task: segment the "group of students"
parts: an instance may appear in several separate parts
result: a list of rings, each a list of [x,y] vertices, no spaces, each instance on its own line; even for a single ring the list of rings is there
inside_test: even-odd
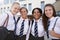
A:
[[[8,17],[7,14],[9,15],[9,18],[8,23],[6,28],[8,29],[8,34],[5,40],[44,40],[44,35],[48,34],[46,35],[53,40],[60,40],[60,30],[59,32],[60,28],[60,17],[56,17],[56,12],[54,6],[51,4],[46,4],[44,8],[44,12],[42,15],[42,10],[39,8],[35,8],[32,10],[32,14],[33,18],[32,20],[29,19],[27,15],[28,14],[28,10],[24,7],[20,7],[20,4],[18,2],[14,2],[12,5],[11,10],[8,12],[0,16],[0,26],[3,25],[4,22],[7,17]],[[16,15],[19,11],[21,15],[19,16]]]

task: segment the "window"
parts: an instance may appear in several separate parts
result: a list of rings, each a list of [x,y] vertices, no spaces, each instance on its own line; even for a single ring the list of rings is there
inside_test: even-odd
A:
[[[9,7],[6,8],[9,9]]]
[[[6,9],[5,6],[4,9]]]
[[[23,5],[26,7],[26,4]]]
[[[26,7],[28,5],[25,4],[22,6]]]
[[[16,1],[17,0],[10,0],[10,3],[12,3]]]
[[[30,3],[29,2],[28,7],[28,8],[30,12],[32,8],[32,4]]]
[[[4,0],[4,4],[8,4],[9,2],[9,0]]]
[[[26,8],[27,6],[27,4],[21,4],[23,5],[21,6]]]
[[[2,8],[1,9],[2,11]]]
[[[60,16],[60,11],[57,11],[56,15],[59,16]]]
[[[45,2],[43,1],[41,1],[41,6],[42,12],[44,9]]]
[[[21,1],[26,1],[24,0],[18,0]]]
[[[3,12],[7,11],[6,10],[6,7],[4,7]]]
[[[11,10],[10,9],[10,7],[7,7],[7,11]]]
[[[56,0],[56,1],[60,1],[60,0]]]

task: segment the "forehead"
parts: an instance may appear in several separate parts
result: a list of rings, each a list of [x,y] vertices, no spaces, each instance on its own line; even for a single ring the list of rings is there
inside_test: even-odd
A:
[[[14,7],[19,7],[20,9],[20,5],[19,4],[15,4],[11,6]]]
[[[52,9],[52,7],[51,6],[47,6],[46,5],[45,10]]]
[[[35,8],[34,12],[38,11],[37,12],[40,10],[36,9]]]
[[[21,10],[23,11],[27,9],[23,8]]]

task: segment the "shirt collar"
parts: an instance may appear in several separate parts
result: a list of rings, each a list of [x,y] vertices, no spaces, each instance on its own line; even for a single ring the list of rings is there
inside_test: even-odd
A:
[[[22,17],[19,19],[24,20],[28,20],[28,17],[27,19],[23,19]]]
[[[42,20],[42,17],[38,19],[37,22],[41,22],[39,21]],[[35,19],[34,20],[35,22]]]
[[[53,17],[48,20],[50,21],[54,19],[55,18]]]

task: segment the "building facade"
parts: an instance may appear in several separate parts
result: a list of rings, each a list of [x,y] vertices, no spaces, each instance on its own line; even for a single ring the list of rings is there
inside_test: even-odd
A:
[[[60,0],[55,0],[57,1],[53,4],[57,13],[58,16],[60,16]]]
[[[28,9],[29,13],[27,14],[31,15],[32,13],[31,12],[33,8],[38,7],[42,9],[43,10],[44,9],[44,5],[49,3],[53,4],[57,1],[55,0],[4,0],[2,5],[0,7],[0,13],[9,11],[11,8],[11,4],[16,1],[20,3],[21,7],[26,7]]]

